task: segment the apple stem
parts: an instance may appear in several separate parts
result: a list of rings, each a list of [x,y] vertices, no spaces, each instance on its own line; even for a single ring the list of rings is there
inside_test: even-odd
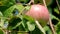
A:
[[[40,30],[44,33],[42,34],[46,34],[45,31],[39,22],[36,20],[35,22],[39,29]]]
[[[28,5],[33,4],[34,4],[34,0],[30,0],[30,3],[29,1]]]
[[[56,0],[57,5],[60,12],[60,7],[58,1],[59,0]]]
[[[52,23],[51,19],[49,19],[49,23],[52,30],[52,34],[56,34]]]

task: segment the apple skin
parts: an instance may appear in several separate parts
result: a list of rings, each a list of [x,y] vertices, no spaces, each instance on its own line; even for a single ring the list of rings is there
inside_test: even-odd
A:
[[[48,10],[45,6],[37,4],[33,4],[35,5],[31,5],[31,7],[26,13],[26,15],[31,17],[34,18],[34,19],[39,21],[42,26],[46,24],[49,20],[49,14]]]

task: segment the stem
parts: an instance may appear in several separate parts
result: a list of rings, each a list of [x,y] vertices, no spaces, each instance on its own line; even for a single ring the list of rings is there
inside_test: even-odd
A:
[[[30,5],[31,3],[34,4],[34,0],[29,0],[31,1],[27,4]]]
[[[44,33],[42,34],[46,34],[43,28],[37,20],[35,22],[39,29],[40,30]]]
[[[34,0],[31,0],[32,3],[34,3]]]
[[[55,34],[55,32],[52,22],[50,17],[49,19],[49,24],[52,30],[52,33]],[[45,0],[43,0],[43,2],[46,8],[47,8]]]
[[[9,31],[8,30],[2,29],[4,33],[5,34],[9,34]]]
[[[8,34],[8,31],[6,29],[0,28],[3,32],[4,34]]]
[[[4,32],[7,34],[9,34],[9,31],[7,30]]]
[[[59,10],[60,11],[60,6],[59,6],[58,0],[56,0],[57,5]],[[60,12],[59,13],[60,13]]]
[[[46,2],[47,1],[43,0],[43,2],[46,8],[47,8]]]
[[[52,34],[56,34],[52,23],[51,19],[49,19],[49,23],[52,30]]]

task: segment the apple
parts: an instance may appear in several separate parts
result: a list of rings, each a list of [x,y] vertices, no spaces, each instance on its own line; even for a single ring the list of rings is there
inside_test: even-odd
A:
[[[31,17],[35,19],[36,20],[38,20],[42,26],[45,26],[45,23],[46,25],[49,20],[49,14],[48,10],[45,6],[37,4],[35,4],[30,6],[32,7],[25,13],[26,15]]]

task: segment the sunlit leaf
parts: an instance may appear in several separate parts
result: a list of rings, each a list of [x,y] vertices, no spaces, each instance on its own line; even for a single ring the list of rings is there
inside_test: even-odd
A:
[[[3,15],[1,11],[0,12],[0,17],[4,16]]]
[[[28,10],[32,7],[30,6],[27,6],[25,7],[27,11]]]
[[[15,8],[16,6],[16,10],[17,8],[20,12],[24,10],[24,6],[21,4],[16,4]]]
[[[54,8],[54,13],[55,11],[58,15],[59,13],[59,12],[58,8]]]
[[[15,4],[14,6],[12,6],[5,11],[3,13],[5,17],[12,17],[12,13],[15,8]]]
[[[20,11],[18,12],[22,12],[23,8],[24,7],[20,4],[15,4],[17,5],[14,5],[9,8],[5,11],[3,12],[5,13],[3,13],[5,17],[12,17],[13,15],[13,10],[16,9]]]
[[[27,22],[27,24],[29,31],[33,31],[35,29],[35,25],[33,23]]]
[[[4,18],[0,18],[0,26],[3,27],[4,23]]]

